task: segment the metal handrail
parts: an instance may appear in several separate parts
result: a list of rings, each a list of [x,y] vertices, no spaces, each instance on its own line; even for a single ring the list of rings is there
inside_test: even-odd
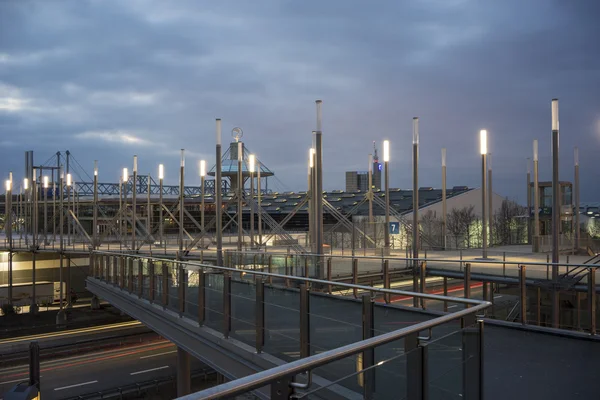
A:
[[[556,263],[550,262],[530,262],[502,260],[497,261],[493,260],[473,259],[447,259],[418,257],[418,258],[386,256],[383,257],[379,256],[344,255],[324,255],[308,254],[294,255],[294,257],[312,257],[333,258],[337,257],[363,259],[389,260],[400,261],[416,261],[452,263],[491,264],[504,265],[502,264],[520,265],[543,266],[577,267],[598,268],[598,265],[593,265],[577,263],[568,263],[560,262]],[[228,250],[223,251],[232,254],[248,254],[282,256],[291,256],[291,254],[283,253],[275,253],[271,252],[267,253],[263,252],[246,251]]]
[[[478,300],[454,297],[448,297],[440,295],[421,293],[392,289],[377,288],[369,286],[330,281],[312,278],[279,274],[250,270],[242,270],[234,268],[218,266],[189,261],[166,259],[140,254],[129,254],[125,256],[141,259],[150,259],[154,261],[175,263],[190,266],[198,269],[207,268],[230,272],[251,274],[275,278],[294,280],[322,285],[333,285],[337,287],[345,287],[357,290],[387,294],[401,295],[440,301],[445,301],[473,305],[480,305],[488,302]],[[93,253],[103,255],[115,255],[115,253],[95,250]]]
[[[476,306],[439,317],[433,320],[425,321],[411,326],[347,345],[279,366],[214,387],[182,397],[181,400],[209,399],[229,397],[245,393],[265,386],[278,379],[293,376],[303,372],[312,370],[324,365],[400,339],[409,335],[423,331],[485,309],[492,304],[488,302],[481,302]]]

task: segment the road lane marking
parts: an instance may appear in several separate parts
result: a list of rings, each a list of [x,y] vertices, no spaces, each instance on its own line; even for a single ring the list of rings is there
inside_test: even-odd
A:
[[[97,327],[76,329],[61,332],[57,332],[35,335],[24,336],[11,339],[0,340],[0,345],[5,344],[26,341],[45,339],[64,336],[75,335],[83,333],[87,333],[96,332],[114,329],[125,328],[141,325],[140,321],[131,321],[129,322],[105,325]]]
[[[498,296],[494,296],[494,299],[498,298],[502,298],[504,296],[500,295],[496,295]]]
[[[149,355],[140,357],[140,359],[144,359],[148,358],[155,357],[168,354],[176,353],[178,351],[174,350],[173,351],[165,352],[162,353]]]
[[[86,385],[93,384],[99,382],[96,380],[92,381],[71,385],[59,388],[55,388],[54,391],[58,391],[72,388]]]
[[[130,373],[130,375],[135,375],[150,372],[158,370],[160,370],[165,369],[170,367],[168,366],[161,366],[163,367],[159,367],[151,369]]]

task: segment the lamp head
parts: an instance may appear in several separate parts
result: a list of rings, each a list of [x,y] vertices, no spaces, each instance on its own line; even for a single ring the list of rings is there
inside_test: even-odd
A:
[[[383,161],[385,162],[389,162],[390,158],[389,140],[384,140],[383,145]]]
[[[488,153],[487,148],[487,131],[485,130],[480,130],[480,153],[481,155],[485,155]]]

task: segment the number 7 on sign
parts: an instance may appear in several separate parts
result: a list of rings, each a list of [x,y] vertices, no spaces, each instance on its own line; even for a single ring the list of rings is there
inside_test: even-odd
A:
[[[398,234],[399,232],[399,222],[390,222],[389,225],[389,233],[392,234]]]

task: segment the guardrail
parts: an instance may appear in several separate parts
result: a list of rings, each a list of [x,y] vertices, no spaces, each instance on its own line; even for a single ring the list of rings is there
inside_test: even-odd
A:
[[[92,276],[119,290],[125,291],[222,333],[225,340],[234,339],[253,346],[258,354],[264,352],[288,362],[295,369],[277,370],[289,378],[278,387],[282,395],[298,385],[289,383],[299,371],[315,370],[316,390],[323,390],[326,397],[338,390],[354,393],[358,390],[376,390],[372,375],[380,376],[380,389],[398,382],[384,377],[394,363],[403,363],[411,378],[406,380],[407,394],[429,389],[431,383],[417,366],[428,362],[427,351],[431,349],[437,357],[445,358],[438,346],[447,346],[444,341],[468,340],[466,351],[460,346],[451,348],[464,356],[434,365],[446,367],[435,380],[437,386],[450,386],[455,379],[446,380],[449,371],[464,370],[465,382],[459,393],[470,393],[475,399],[482,365],[479,352],[482,323],[476,321],[476,315],[490,306],[489,302],[465,298],[459,298],[329,281],[314,278],[232,268],[147,256],[94,251],[92,255]],[[456,312],[439,317],[377,303],[376,297],[404,296],[417,299],[423,308],[455,302],[460,308]],[[366,293],[359,301],[324,294],[322,289],[331,284]],[[404,340],[404,351],[400,356],[387,345],[400,339]],[[315,361],[309,365],[293,361],[298,357]],[[335,367],[319,368],[337,359]],[[411,326],[396,330],[398,323]],[[262,380],[251,384],[253,388],[263,384]],[[376,358],[374,347],[383,350]],[[430,332],[425,336],[418,336],[424,330]],[[341,353],[330,353],[339,348]]]

